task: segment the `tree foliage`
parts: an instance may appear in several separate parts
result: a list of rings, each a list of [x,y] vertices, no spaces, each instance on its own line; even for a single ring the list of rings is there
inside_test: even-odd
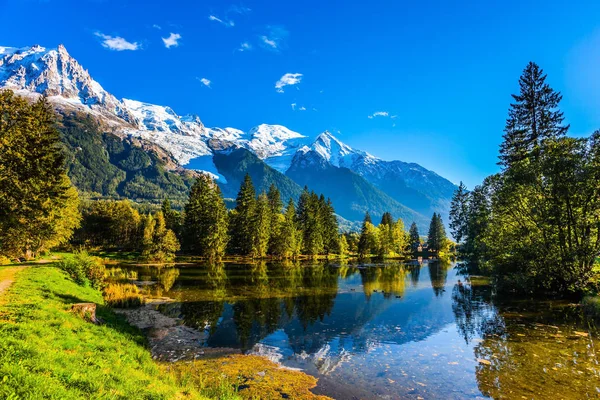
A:
[[[563,114],[558,107],[562,97],[546,83],[546,76],[536,64],[529,63],[519,80],[520,92],[513,96],[515,102],[510,106],[503,142],[500,147],[500,163],[503,172],[489,177],[468,196],[467,215],[456,219],[456,223],[466,227],[467,233],[462,249],[474,268],[491,272],[496,276],[501,288],[526,292],[538,291],[573,292],[585,290],[593,273],[595,261],[600,254],[600,135],[597,131],[588,138],[566,138],[569,126],[563,124]]]
[[[44,97],[31,104],[7,90],[0,92],[0,254],[11,258],[35,256],[40,252],[67,242],[81,221],[78,209],[79,201],[77,193],[72,187],[64,167],[64,156],[60,147],[60,137],[55,125],[54,111]]]

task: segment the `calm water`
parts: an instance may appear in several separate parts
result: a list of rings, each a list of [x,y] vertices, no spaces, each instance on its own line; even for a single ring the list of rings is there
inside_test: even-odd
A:
[[[410,265],[394,263],[368,265],[356,264],[300,264],[291,263],[223,264],[210,266],[126,267],[138,280],[157,282],[146,287],[154,294],[174,298],[177,302],[159,307],[162,313],[183,318],[186,325],[205,332],[204,346],[236,348],[244,352],[264,355],[289,367],[298,368],[320,379],[315,392],[341,399],[400,398],[446,399],[493,398],[526,399],[573,399],[600,398],[600,367],[597,354],[600,344],[594,326],[583,318],[578,307],[564,302],[510,301],[497,297],[485,282],[459,275],[452,265],[433,262]]]

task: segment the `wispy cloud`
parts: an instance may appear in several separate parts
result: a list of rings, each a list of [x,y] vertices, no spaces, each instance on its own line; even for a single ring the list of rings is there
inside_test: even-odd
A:
[[[278,51],[285,47],[287,38],[289,36],[289,32],[281,26],[267,26],[265,33],[259,36],[260,43],[262,47],[268,50],[274,51]]]
[[[103,34],[100,32],[95,32],[96,36],[102,39],[102,46],[108,49],[116,51],[123,51],[128,50],[133,51],[141,49],[141,45],[136,42],[130,42],[123,38],[117,36],[115,37]]]
[[[230,20],[225,20],[221,19],[214,15],[211,15],[207,18],[209,18],[209,20],[217,22],[227,27],[231,27],[235,26],[235,25],[234,21]]]
[[[386,111],[377,111],[367,117],[370,119],[372,119],[376,117],[388,117],[393,120],[397,119],[397,115],[390,115],[390,113]]]
[[[196,77],[197,80],[205,86],[209,88],[211,88],[211,80],[208,79],[203,77],[203,78]]]
[[[283,87],[288,86],[295,85],[299,84],[302,78],[303,74],[297,73],[286,73],[276,82],[275,87],[276,91],[279,93],[283,93],[284,91]]]
[[[307,111],[307,108],[304,106],[300,106],[298,107],[297,103],[292,103],[291,106],[293,111]],[[313,108],[313,111],[315,111],[317,110]]]
[[[295,110],[297,105],[296,103],[292,103],[291,106],[292,110],[296,111]]]
[[[251,9],[242,5],[233,5],[229,7],[228,12],[233,13],[242,14],[246,14],[252,11],[251,10]]]
[[[245,42],[241,43],[239,48],[237,50],[241,52],[248,51],[252,50],[253,47],[252,46],[249,42]]]
[[[162,28],[161,26],[157,24],[153,24],[153,25],[152,27],[156,29],[161,30]]]
[[[166,48],[176,47],[180,44],[177,42],[181,39],[181,35],[177,33],[170,33],[169,37],[166,38],[162,38],[164,44]]]
[[[299,111],[306,111],[306,107],[302,106],[299,108]]]

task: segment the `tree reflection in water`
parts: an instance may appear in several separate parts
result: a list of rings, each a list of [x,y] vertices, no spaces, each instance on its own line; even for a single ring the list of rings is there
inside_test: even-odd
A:
[[[565,399],[598,398],[600,391],[600,371],[594,347],[594,331],[582,318],[581,310],[559,301],[514,301],[492,297],[489,285],[474,285],[466,282],[454,285],[452,294],[453,308],[458,331],[467,343],[476,343],[473,350],[476,363],[476,378],[479,389],[483,395],[495,398],[521,398],[561,398]]]
[[[431,284],[433,290],[436,296],[442,295],[445,291],[445,289],[448,271],[451,265],[448,261],[442,260],[432,260],[427,263],[428,267]]]
[[[408,272],[405,265],[397,263],[397,264],[386,265],[385,267],[372,267],[361,269],[360,272],[362,279],[365,296],[369,299],[374,292],[382,292],[385,298],[389,298],[397,296],[401,297],[404,295],[406,288],[406,279]]]

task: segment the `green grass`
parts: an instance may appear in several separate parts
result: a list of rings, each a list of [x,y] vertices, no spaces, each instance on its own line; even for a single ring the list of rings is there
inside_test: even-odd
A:
[[[4,301],[0,308],[0,399],[79,399],[86,398],[109,399],[148,399],[203,398],[193,386],[188,386],[172,374],[165,373],[164,367],[153,361],[141,333],[128,325],[104,306],[98,306],[98,314],[106,323],[100,326],[84,321],[69,311],[72,303],[85,302],[104,303],[99,291],[75,285],[62,271],[52,267],[31,267],[19,272],[18,278],[11,288],[2,295]]]
[[[240,355],[165,364],[155,362],[146,346],[145,336],[104,305],[100,291],[75,284],[64,272],[51,264],[39,265],[25,268],[0,267],[0,279],[16,278],[12,286],[0,296],[0,399],[200,399],[213,398],[226,400],[275,398],[318,399],[310,390],[318,380],[301,372],[286,370],[261,357]],[[103,320],[103,325],[95,325],[70,312],[72,303],[90,302],[97,304],[97,316]],[[256,374],[263,370],[263,376]]]

